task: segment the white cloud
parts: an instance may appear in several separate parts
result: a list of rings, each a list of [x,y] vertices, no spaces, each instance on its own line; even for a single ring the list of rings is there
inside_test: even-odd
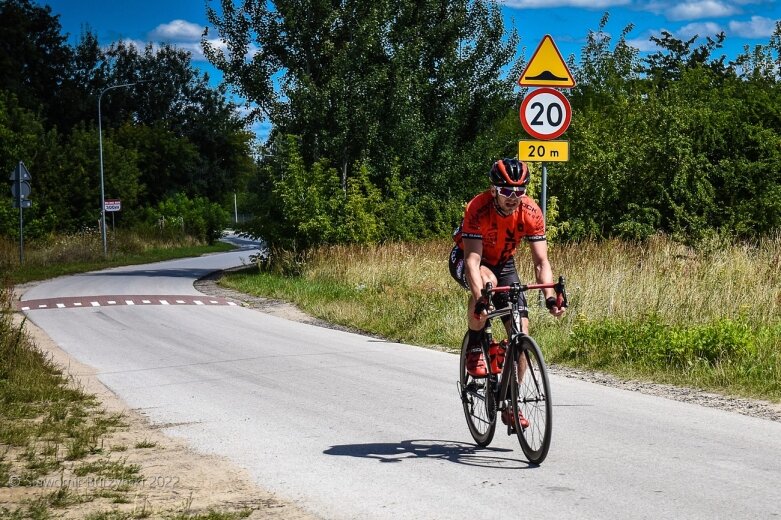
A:
[[[643,36],[628,40],[627,43],[642,52],[654,52],[662,49],[649,38],[653,37],[662,38],[662,32],[665,31],[671,34],[674,38],[686,41],[697,35],[699,40],[703,40],[707,37],[712,37],[724,30],[719,24],[711,22],[703,23],[692,23],[675,30],[664,28],[646,31]]]
[[[757,2],[757,0],[692,0],[688,1],[662,0],[638,0],[635,5],[636,8],[665,16],[669,20],[673,21],[690,20],[706,18],[720,18],[737,14],[742,12],[740,5]]]
[[[714,36],[723,31],[722,27],[718,24],[713,22],[703,22],[701,23],[691,23],[684,26],[675,31],[675,36],[682,40],[688,40],[695,36],[702,38],[709,36]]]
[[[731,34],[746,38],[766,38],[772,35],[776,24],[776,20],[771,19],[759,16],[752,16],[750,20],[745,22],[733,21],[729,22],[729,32]]]
[[[203,51],[203,49],[200,42],[179,42],[171,44],[178,49],[183,50],[190,52],[192,61],[206,61]]]
[[[738,8],[721,1],[715,0],[703,0],[692,2],[685,2],[677,4],[665,11],[665,16],[671,20],[687,20],[705,18],[718,18],[732,15],[740,12]]]
[[[139,52],[143,52],[146,47],[147,43],[141,40],[127,39],[122,39],[117,43],[121,43],[128,47],[133,47]],[[157,45],[153,44],[153,49],[157,49]]]
[[[499,0],[499,3],[503,4],[511,8],[525,9],[544,8],[567,7],[574,7],[600,9],[616,6],[625,6],[631,4],[631,0]]]
[[[166,24],[162,24],[155,28],[149,35],[151,39],[157,40],[172,41],[176,40],[181,41],[199,41],[204,30],[203,26],[180,19],[176,19]]]
[[[658,50],[658,47],[650,39],[650,34],[644,38],[640,37],[633,39],[628,39],[627,44],[637,49],[641,52],[650,52]]]

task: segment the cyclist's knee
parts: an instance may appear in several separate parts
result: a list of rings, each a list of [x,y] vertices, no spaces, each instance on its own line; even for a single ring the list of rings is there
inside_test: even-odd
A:
[[[498,284],[496,276],[487,266],[481,265],[480,268],[480,273],[482,278],[483,284],[491,283],[495,288]]]

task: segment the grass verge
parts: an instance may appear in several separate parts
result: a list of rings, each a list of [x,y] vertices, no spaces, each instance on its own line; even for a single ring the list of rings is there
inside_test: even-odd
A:
[[[562,320],[554,319],[535,305],[537,294],[529,294],[532,333],[541,344],[549,362],[605,371],[624,377],[634,377],[777,401],[781,400],[781,236],[748,245],[714,237],[691,248],[662,237],[657,237],[639,244],[616,241],[594,242],[551,246],[550,257],[556,275],[566,275],[571,307]],[[225,275],[221,284],[249,294],[288,300],[316,317],[403,342],[457,349],[465,331],[466,294],[447,274],[447,255],[452,245],[448,240],[422,243],[324,247],[294,256],[278,253],[269,270]],[[520,251],[518,267],[522,280],[534,279],[527,253]]]
[[[18,284],[60,276],[97,270],[111,267],[149,263],[173,259],[198,256],[209,253],[230,251],[235,246],[219,241],[209,245],[187,236],[175,236],[163,237],[152,235],[140,235],[136,232],[119,230],[110,235],[108,254],[104,256],[100,233],[89,232],[53,237],[31,241],[24,246],[24,263],[21,262],[19,244],[10,242],[7,238],[0,238],[0,268],[7,272],[11,283]]]
[[[159,518],[228,520],[248,517],[253,510],[242,505],[238,510],[220,511],[213,509],[193,511],[187,501],[176,507],[154,505],[157,499],[145,497],[148,492],[161,496],[163,484],[171,487],[174,480],[163,482],[160,477],[151,480],[143,475],[141,465],[130,461],[136,451],[146,451],[158,444],[146,438],[138,441],[130,448],[113,444],[112,438],[127,429],[126,419],[120,414],[107,412],[95,396],[87,393],[66,376],[32,341],[25,331],[25,323],[14,323],[10,306],[10,289],[4,288],[0,294],[0,518],[21,519],[77,518],[111,519]]]
[[[12,519],[84,518],[103,519],[167,518],[174,519],[232,520],[249,516],[254,508],[242,507],[235,511],[209,510],[195,513],[187,501],[179,507],[158,510],[145,495],[141,466],[128,461],[134,450],[149,450],[158,444],[145,438],[129,446],[111,444],[112,435],[123,432],[128,427],[121,415],[108,413],[96,397],[85,392],[71,380],[36,346],[25,332],[24,322],[15,326],[12,319],[10,283],[21,283],[115,266],[154,262],[231,250],[233,246],[221,242],[205,245],[186,237],[146,239],[130,233],[114,234],[108,257],[103,255],[98,235],[85,233],[29,243],[25,249],[25,262],[20,264],[15,244],[0,242],[0,265],[8,275],[8,281],[0,290],[0,517]]]

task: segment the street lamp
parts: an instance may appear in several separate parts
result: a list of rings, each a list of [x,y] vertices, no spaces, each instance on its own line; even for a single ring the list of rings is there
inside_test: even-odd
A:
[[[98,100],[98,115],[99,137],[100,174],[101,209],[101,219],[102,239],[104,256],[107,256],[106,218],[105,213],[105,198],[104,179],[103,160],[102,137],[101,99],[104,93],[108,90],[132,86],[144,81],[135,82],[111,86],[105,88],[100,92]]]

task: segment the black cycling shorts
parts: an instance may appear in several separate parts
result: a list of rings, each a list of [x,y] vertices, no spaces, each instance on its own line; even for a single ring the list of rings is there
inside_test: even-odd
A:
[[[464,288],[470,290],[466,277],[464,257],[464,251],[456,244],[450,252],[449,267],[451,276]],[[499,286],[507,286],[516,283],[521,283],[515,266],[514,257],[511,258],[501,266],[493,266],[483,263],[482,265],[489,268],[496,277]],[[524,292],[520,293],[518,301],[520,313],[522,317],[528,317],[527,301]]]

